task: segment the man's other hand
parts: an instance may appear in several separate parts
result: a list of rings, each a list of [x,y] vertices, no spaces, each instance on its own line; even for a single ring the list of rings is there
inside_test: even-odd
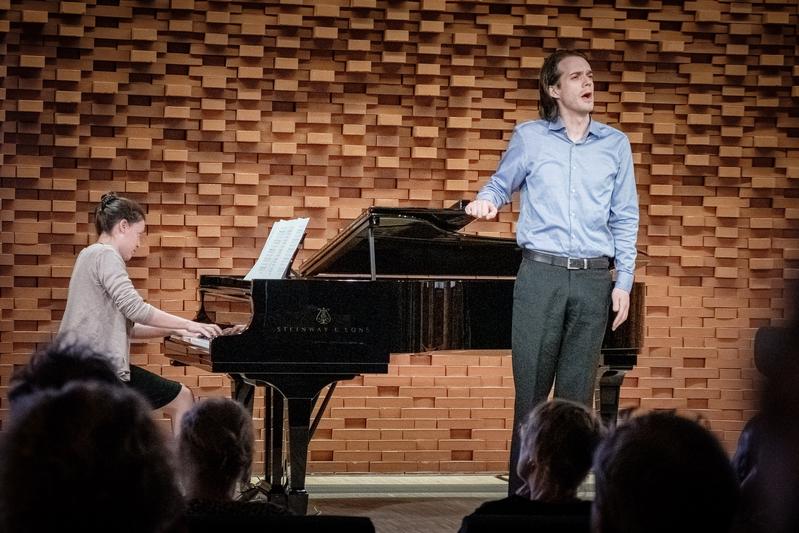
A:
[[[622,289],[614,288],[611,295],[612,301],[612,310],[616,313],[612,325],[612,330],[614,331],[627,320],[629,312],[630,302],[629,293]]]

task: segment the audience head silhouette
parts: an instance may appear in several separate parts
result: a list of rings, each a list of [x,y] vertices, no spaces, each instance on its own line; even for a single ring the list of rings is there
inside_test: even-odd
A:
[[[735,512],[738,495],[738,487],[735,475],[726,454],[715,437],[698,423],[669,412],[652,412],[631,419],[618,427],[598,448],[594,463],[596,490],[593,510],[592,522],[594,533],[728,533]]]
[[[65,336],[61,336],[48,346],[34,353],[26,366],[19,370],[11,379],[9,385],[8,400],[13,414],[35,392],[48,389],[58,389],[71,382],[78,381],[94,381],[122,387],[124,383],[119,379],[105,356],[96,352],[87,345],[79,343]]]
[[[738,531],[749,533],[786,533],[799,531],[799,430],[799,387],[799,323],[794,319],[785,327],[764,327],[759,329],[755,338],[755,361],[759,370],[766,376],[760,396],[760,411],[747,425],[741,437],[734,464],[747,475],[742,484],[742,502],[737,524]]]
[[[239,482],[245,483],[249,482],[254,442],[254,432],[250,415],[238,402],[225,398],[210,398],[198,403],[186,413],[182,420],[178,449],[185,492],[188,499],[231,500]]]
[[[578,487],[586,476],[590,468],[593,454],[602,436],[602,425],[598,418],[584,406],[566,400],[556,399],[538,405],[527,417],[521,427],[521,449],[516,472],[524,482],[518,494],[532,499],[547,501],[560,501],[574,499]]]
[[[0,458],[0,530],[10,533],[21,532],[32,533],[58,531],[92,532],[109,531],[139,533],[164,531],[180,516],[182,505],[166,445],[143,399],[129,389],[98,383],[71,383],[60,389],[43,390],[33,394],[12,420],[2,439]]]

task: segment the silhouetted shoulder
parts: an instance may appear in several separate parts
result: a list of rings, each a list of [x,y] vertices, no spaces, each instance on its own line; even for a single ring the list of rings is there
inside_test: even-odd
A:
[[[580,515],[589,516],[591,508],[591,501],[577,500],[569,502],[559,503],[555,503],[533,500],[517,495],[513,495],[503,499],[486,502],[475,510],[473,514],[500,515],[570,515],[568,516]]]
[[[261,501],[218,501],[210,500],[194,499],[187,502],[186,514],[189,519],[200,520],[207,518],[235,517],[240,518],[254,518],[268,516],[285,516],[290,514],[287,509],[269,502]]]

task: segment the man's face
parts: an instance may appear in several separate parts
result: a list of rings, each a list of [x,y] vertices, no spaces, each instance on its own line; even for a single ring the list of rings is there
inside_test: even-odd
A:
[[[569,56],[559,61],[558,68],[561,74],[557,85],[548,88],[550,94],[557,102],[562,115],[564,111],[579,115],[587,115],[593,110],[594,102],[594,92],[593,75],[589,63],[580,56]]]

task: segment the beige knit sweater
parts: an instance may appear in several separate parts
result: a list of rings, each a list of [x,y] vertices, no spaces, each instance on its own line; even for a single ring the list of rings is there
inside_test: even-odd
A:
[[[88,343],[96,352],[107,355],[122,381],[128,381],[130,376],[129,352],[131,333],[135,323],[147,322],[154,308],[144,301],[134,287],[128,275],[124,261],[116,249],[110,245],[95,243],[82,250],[77,258],[70,281],[66,308],[58,334],[70,332],[78,341]]]

